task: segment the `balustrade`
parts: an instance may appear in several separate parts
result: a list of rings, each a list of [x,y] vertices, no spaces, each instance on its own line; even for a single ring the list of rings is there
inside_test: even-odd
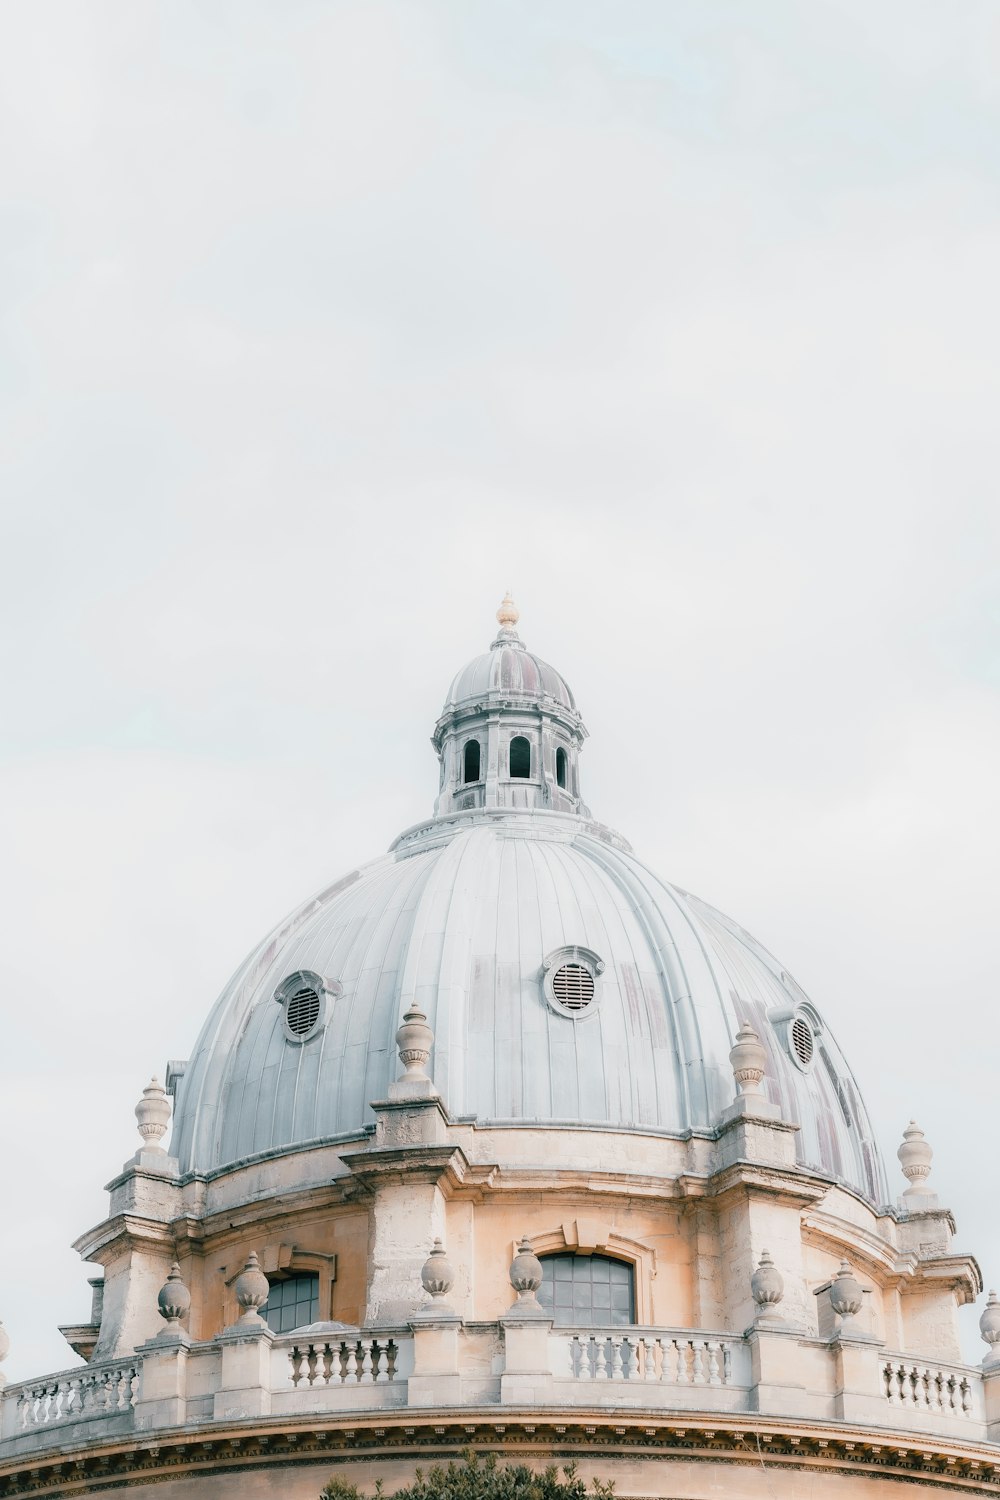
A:
[[[728,1386],[733,1384],[733,1351],[736,1341],[730,1338],[643,1330],[599,1330],[563,1336],[562,1341],[568,1345],[568,1367],[558,1371],[578,1380],[604,1380],[699,1386]]]
[[[354,1339],[294,1343],[288,1353],[290,1378],[294,1388],[386,1384],[402,1378],[399,1344],[391,1337],[364,1336]]]
[[[966,1371],[962,1367],[914,1362],[910,1356],[889,1355],[880,1362],[887,1404],[909,1412],[922,1412],[930,1415],[971,1419],[980,1418],[981,1380],[978,1371]]]
[[[17,1387],[16,1430],[21,1431],[96,1417],[108,1417],[131,1412],[134,1407],[141,1361],[135,1357],[96,1367],[90,1366]]]

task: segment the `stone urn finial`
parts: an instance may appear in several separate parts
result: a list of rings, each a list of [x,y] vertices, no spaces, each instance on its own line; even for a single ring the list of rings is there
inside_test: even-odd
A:
[[[830,1303],[833,1310],[841,1320],[840,1333],[846,1332],[850,1333],[854,1325],[853,1321],[862,1308],[864,1294],[861,1286],[854,1275],[848,1262],[845,1258],[841,1263],[840,1268],[830,1287]]]
[[[925,1183],[930,1173],[933,1150],[915,1121],[911,1120],[903,1133],[903,1141],[896,1152],[904,1175],[910,1184],[903,1194],[903,1200],[915,1207],[914,1200],[932,1193]]]
[[[244,1269],[235,1280],[235,1292],[241,1311],[239,1325],[256,1324],[266,1325],[266,1321],[260,1315],[259,1309],[267,1302],[270,1288],[267,1278],[260,1269],[256,1252],[251,1252],[248,1257]]]
[[[738,1094],[743,1096],[750,1095],[756,1096],[761,1094],[760,1084],[765,1072],[767,1056],[766,1050],[759,1037],[748,1021],[744,1021],[738,1031],[735,1043],[730,1052],[729,1057],[738,1089]]]
[[[454,1284],[456,1272],[448,1259],[442,1240],[435,1237],[432,1249],[421,1270],[421,1282],[425,1292],[433,1299],[429,1311],[433,1312],[450,1313],[451,1309],[446,1299]]]
[[[769,1252],[765,1248],[761,1253],[760,1261],[750,1278],[751,1293],[756,1307],[755,1323],[782,1322],[776,1310],[784,1295],[784,1281]]]
[[[4,1360],[9,1352],[10,1344],[9,1335],[0,1320],[0,1363]],[[0,1370],[0,1389],[2,1389],[6,1383],[6,1376]]]
[[[983,1362],[984,1369],[1000,1369],[1000,1304],[996,1291],[991,1289],[988,1295],[988,1302],[981,1316],[979,1324],[981,1336],[989,1348]]]
[[[160,1151],[164,1149],[160,1143],[168,1128],[171,1112],[171,1106],[165,1090],[155,1075],[144,1089],[142,1097],[135,1109],[139,1133],[143,1140],[143,1149]]]
[[[181,1321],[189,1311],[191,1303],[191,1293],[183,1281],[178,1262],[174,1260],[167,1278],[158,1295],[158,1309],[166,1324],[160,1335],[173,1334],[181,1332]]]
[[[403,1022],[396,1032],[396,1040],[400,1059],[405,1069],[400,1081],[408,1082],[427,1079],[426,1067],[433,1042],[433,1032],[427,1021],[427,1016],[414,1001],[404,1016]]]
[[[537,1300],[537,1292],[542,1283],[543,1273],[541,1262],[535,1254],[529,1237],[524,1236],[521,1240],[511,1264],[509,1275],[510,1282],[517,1295],[517,1299],[512,1308],[515,1312],[536,1314],[542,1311]]]

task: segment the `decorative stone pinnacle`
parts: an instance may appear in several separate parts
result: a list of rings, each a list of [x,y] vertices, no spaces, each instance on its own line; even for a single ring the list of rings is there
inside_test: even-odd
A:
[[[189,1312],[191,1301],[191,1293],[183,1281],[178,1262],[174,1261],[167,1279],[158,1295],[158,1307],[160,1314],[167,1322],[162,1334],[180,1332],[180,1320]]]
[[[519,612],[513,601],[509,590],[507,590],[503,600],[496,613],[496,617],[502,631],[515,631],[519,618]]]
[[[171,1106],[165,1090],[155,1075],[144,1089],[142,1097],[136,1107],[135,1112],[139,1133],[143,1140],[145,1149],[159,1151],[164,1149],[160,1143],[168,1128],[171,1112]]]
[[[903,1194],[903,1199],[911,1201],[930,1194],[932,1190],[926,1186],[926,1179],[930,1174],[933,1151],[915,1121],[911,1120],[903,1133],[903,1141],[896,1153],[904,1175],[910,1184]]]
[[[260,1269],[256,1252],[251,1252],[248,1257],[244,1269],[236,1279],[235,1290],[238,1303],[242,1311],[238,1324],[265,1324],[265,1320],[260,1316],[259,1309],[266,1303],[270,1289],[269,1283],[265,1275]]]
[[[441,1239],[435,1238],[433,1247],[421,1270],[421,1282],[424,1290],[432,1297],[435,1311],[451,1311],[445,1299],[454,1285],[455,1275],[454,1269],[449,1261]]]
[[[9,1336],[4,1327],[2,1321],[0,1321],[0,1363],[4,1360],[9,1352],[10,1344]],[[0,1371],[0,1389],[6,1384],[6,1376]]]
[[[740,1095],[750,1095],[757,1096],[761,1094],[760,1084],[765,1072],[767,1053],[758,1035],[748,1021],[744,1021],[738,1031],[735,1043],[730,1052],[729,1058]]]
[[[517,1301],[512,1305],[515,1312],[537,1315],[542,1311],[537,1300],[537,1292],[542,1283],[543,1273],[541,1262],[535,1254],[530,1237],[524,1236],[519,1243],[517,1251],[511,1264],[509,1274],[510,1282],[517,1295]]]
[[[833,1311],[842,1319],[842,1331],[846,1328],[849,1332],[854,1318],[863,1306],[863,1291],[846,1258],[841,1263],[840,1268],[830,1287],[830,1301]]]
[[[981,1316],[979,1324],[981,1336],[988,1347],[987,1353],[983,1361],[984,1368],[1000,1368],[1000,1304],[996,1291],[991,1289],[988,1295],[988,1302]]]
[[[426,1068],[433,1040],[433,1031],[427,1023],[426,1013],[414,1002],[404,1015],[403,1022],[396,1032],[396,1041],[400,1058],[405,1070],[401,1077],[409,1080],[427,1078]]]
[[[757,1309],[755,1318],[755,1322],[780,1321],[775,1311],[784,1294],[784,1281],[769,1252],[765,1248],[761,1253],[760,1262],[750,1277],[751,1293]]]

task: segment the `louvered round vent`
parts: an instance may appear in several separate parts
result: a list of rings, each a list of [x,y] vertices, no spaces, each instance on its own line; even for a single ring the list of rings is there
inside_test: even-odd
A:
[[[589,969],[579,963],[571,963],[561,966],[552,976],[552,989],[555,999],[566,1009],[573,1012],[578,1012],[587,1008],[593,1000],[595,991],[594,979]]]
[[[790,1031],[790,1045],[794,1056],[802,1068],[808,1067],[812,1061],[814,1049],[814,1039],[812,1030],[807,1020],[803,1016],[799,1015],[793,1019]]]
[[[286,1042],[303,1044],[320,1034],[329,1017],[332,1006],[342,987],[337,981],[323,977],[310,970],[301,970],[288,975],[276,989],[273,998],[282,1007]]]
[[[289,998],[286,1005],[286,1023],[290,1032],[297,1036],[304,1036],[316,1025],[320,1011],[320,996],[313,987],[302,987],[294,992]]]

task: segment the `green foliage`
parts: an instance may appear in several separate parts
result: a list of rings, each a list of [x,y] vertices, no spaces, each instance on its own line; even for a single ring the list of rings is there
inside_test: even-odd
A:
[[[610,1500],[614,1485],[595,1479],[590,1492],[578,1476],[575,1465],[566,1465],[561,1474],[554,1464],[538,1474],[525,1465],[499,1465],[495,1455],[489,1454],[482,1461],[476,1454],[468,1454],[462,1463],[450,1462],[447,1467],[435,1466],[425,1473],[417,1468],[415,1482],[395,1492],[390,1496],[383,1496],[381,1482],[376,1487],[376,1495],[382,1500],[587,1500],[588,1493],[599,1500]],[[334,1477],[322,1492],[321,1500],[363,1500],[357,1486]]]

